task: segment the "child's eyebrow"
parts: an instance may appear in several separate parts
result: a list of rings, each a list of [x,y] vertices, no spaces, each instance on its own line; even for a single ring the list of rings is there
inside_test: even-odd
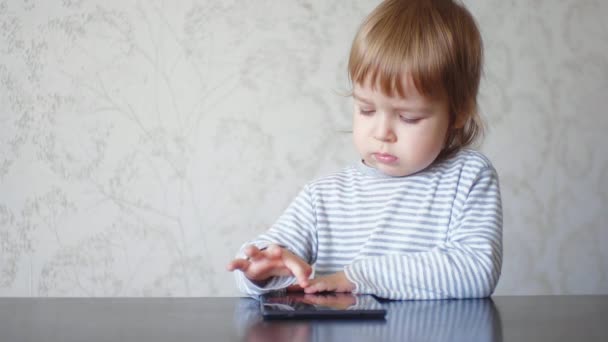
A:
[[[365,99],[360,96],[356,93],[353,92],[353,98],[355,98],[357,100],[366,104],[373,105],[372,101]]]
[[[393,109],[397,111],[410,112],[417,112],[426,115],[430,114],[433,111],[428,107],[411,107],[395,106]],[[373,105],[373,102],[364,98],[357,94],[353,92],[352,96],[357,100],[364,103],[368,105]]]
[[[432,113],[432,110],[428,107],[402,107],[396,106],[398,107],[393,108],[398,111],[411,112],[415,112],[420,113],[424,115],[428,115]]]

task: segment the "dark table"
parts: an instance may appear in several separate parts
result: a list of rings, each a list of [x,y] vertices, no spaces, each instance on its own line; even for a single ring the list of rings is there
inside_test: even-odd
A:
[[[185,341],[291,341],[551,341],[608,341],[608,296],[506,296],[480,300],[417,301],[383,302],[388,311],[387,321],[332,321],[264,322],[259,315],[259,306],[256,300],[245,298],[0,298],[0,341],[152,341],[172,342]]]

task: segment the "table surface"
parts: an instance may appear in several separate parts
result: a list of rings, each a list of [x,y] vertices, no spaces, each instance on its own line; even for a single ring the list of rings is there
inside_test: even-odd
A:
[[[608,341],[608,296],[498,296],[491,299],[426,301],[396,301],[382,302],[388,312],[386,321],[265,321],[260,318],[258,301],[246,298],[0,298],[0,341],[7,341],[198,341],[277,341],[482,341]]]

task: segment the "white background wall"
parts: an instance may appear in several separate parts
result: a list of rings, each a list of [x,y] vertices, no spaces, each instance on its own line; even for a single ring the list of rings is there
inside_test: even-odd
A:
[[[237,295],[232,278],[223,268],[241,244],[269,227],[304,183],[357,160],[349,135],[340,131],[350,129],[351,101],[339,94],[349,89],[346,68],[349,46],[359,22],[377,4],[377,0],[135,1],[0,1],[0,296],[206,296]],[[470,0],[466,2],[479,21],[486,48],[487,65],[480,95],[481,109],[490,129],[482,149],[493,161],[501,177],[504,206],[505,263],[497,294],[543,294],[608,293],[608,192],[607,113],[605,109],[608,86],[608,2],[600,0]]]

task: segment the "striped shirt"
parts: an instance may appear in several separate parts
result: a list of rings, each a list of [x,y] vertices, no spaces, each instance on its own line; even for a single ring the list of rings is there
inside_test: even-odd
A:
[[[493,292],[500,275],[502,260],[502,207],[497,173],[488,159],[477,151],[463,149],[451,157],[415,174],[403,177],[389,176],[360,162],[339,172],[311,182],[305,186],[272,227],[256,239],[243,245],[237,257],[244,257],[243,250],[250,243],[262,248],[273,243],[288,249],[314,267],[315,276],[327,275],[343,270],[346,276],[355,286],[354,293],[365,293],[391,299],[434,299],[487,297]],[[241,292],[250,295],[257,295],[289,286],[295,282],[294,276],[274,277],[262,288],[248,280],[242,272],[235,272],[237,284]]]

